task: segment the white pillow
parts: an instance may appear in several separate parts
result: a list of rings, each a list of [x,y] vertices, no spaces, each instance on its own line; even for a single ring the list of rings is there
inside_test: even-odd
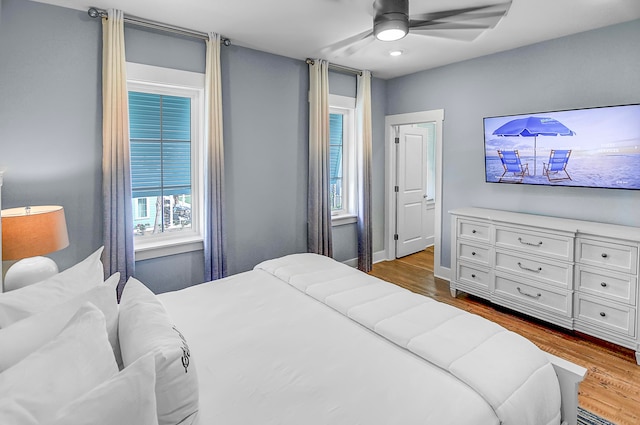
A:
[[[45,425],[120,425],[124,424],[147,425],[157,425],[156,401],[155,396],[155,361],[153,353],[149,353],[136,361],[109,380],[59,410],[50,421],[46,421]]]
[[[100,257],[104,247],[101,247],[83,261],[43,281],[12,291],[0,294],[0,328],[4,328],[10,324],[34,314],[48,309],[67,300],[72,297],[93,287],[103,282],[104,276],[103,266]]]
[[[0,330],[0,344],[2,348],[0,356],[0,372],[17,363],[28,355],[56,337],[75,314],[86,302],[90,302],[102,311],[105,317],[106,327],[113,350],[119,365],[122,365],[118,337],[118,308],[116,298],[116,287],[119,281],[119,273],[115,273],[103,285],[99,285],[45,311],[32,315],[9,326]]]
[[[88,302],[75,314],[67,326],[56,338],[0,374],[0,424],[14,424],[24,422],[29,423],[24,416],[28,412],[27,418],[40,422],[51,417],[60,407],[69,403],[115,375],[118,371],[111,346],[108,341],[103,312]]]
[[[144,355],[151,352],[156,354],[156,398],[159,424],[190,424],[195,420],[198,409],[198,385],[196,372],[186,340],[172,323],[163,305],[146,286],[134,278],[130,278],[126,283],[120,303],[119,330],[120,347],[125,368]]]

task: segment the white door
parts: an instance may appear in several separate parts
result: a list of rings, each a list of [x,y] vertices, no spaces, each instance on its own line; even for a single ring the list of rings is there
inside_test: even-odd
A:
[[[400,126],[398,131],[397,148],[397,200],[396,229],[397,233],[396,246],[396,257],[402,257],[423,250],[427,247],[427,240],[425,236],[429,227],[427,215],[427,150],[428,144],[426,128],[407,126]]]

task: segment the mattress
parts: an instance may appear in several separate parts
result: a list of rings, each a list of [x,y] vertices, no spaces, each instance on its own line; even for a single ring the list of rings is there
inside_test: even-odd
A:
[[[488,321],[407,291],[324,257],[308,254],[299,254],[263,263],[251,271],[159,296],[176,325],[188,340],[192,361],[196,362],[200,391],[199,424],[206,424],[488,424],[560,424],[560,397],[557,380],[543,354],[528,341]]]

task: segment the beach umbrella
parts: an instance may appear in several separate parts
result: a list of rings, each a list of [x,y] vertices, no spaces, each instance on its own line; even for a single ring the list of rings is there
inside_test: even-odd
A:
[[[534,175],[536,175],[537,136],[572,136],[576,134],[560,122],[555,119],[546,117],[538,117],[530,116],[530,117],[514,119],[501,126],[491,134],[503,137],[534,137]]]

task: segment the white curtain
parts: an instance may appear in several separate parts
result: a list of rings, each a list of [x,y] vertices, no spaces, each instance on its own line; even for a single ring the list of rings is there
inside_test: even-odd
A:
[[[309,67],[309,164],[308,187],[308,227],[307,231],[308,245],[308,252],[320,254],[332,257],[331,212],[329,190],[329,101],[328,62],[324,60],[315,60]]]
[[[125,282],[134,272],[133,219],[132,210],[128,107],[124,36],[124,16],[122,11],[109,9],[107,18],[102,19],[103,27],[103,151],[104,249],[102,259],[107,276],[119,271],[121,276],[118,288],[118,298],[121,293]]]
[[[220,56],[220,34],[210,33],[206,45],[205,97],[206,101],[207,135],[206,171],[204,241],[205,269],[204,280],[215,280],[227,275],[226,262],[224,220],[224,163],[222,102]]]
[[[372,130],[371,107],[371,72],[364,71],[357,78],[357,96],[356,101],[358,161],[358,219],[357,224],[358,246],[358,269],[367,272],[371,271],[373,263],[371,210],[372,210],[371,192],[372,166]]]

